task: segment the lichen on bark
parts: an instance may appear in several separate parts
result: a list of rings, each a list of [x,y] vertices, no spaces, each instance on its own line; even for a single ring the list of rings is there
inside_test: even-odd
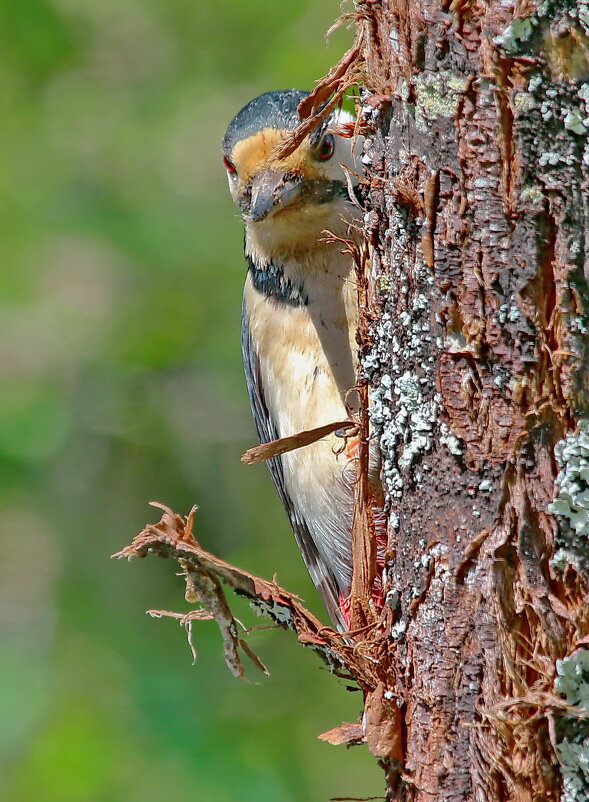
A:
[[[384,463],[391,514],[387,592],[396,595],[398,627],[393,634],[398,696],[404,700],[404,769],[397,799],[557,799],[561,788],[558,739],[565,738],[561,701],[554,689],[557,660],[566,659],[589,629],[585,610],[586,578],[578,560],[561,572],[551,560],[565,531],[553,505],[558,494],[556,447],[587,413],[588,309],[586,239],[589,223],[587,200],[588,51],[586,8],[574,3],[393,2],[361,3],[371,54],[365,61],[362,119],[366,134],[367,234],[372,245],[373,299],[380,313],[372,328],[373,344],[368,366]],[[419,404],[435,409],[421,449],[412,449],[413,433],[407,435],[408,399],[400,386],[419,387]]]

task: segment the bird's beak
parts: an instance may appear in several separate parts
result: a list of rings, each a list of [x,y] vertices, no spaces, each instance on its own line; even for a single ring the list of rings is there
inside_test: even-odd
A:
[[[265,170],[253,178],[251,190],[251,201],[249,216],[253,222],[258,222],[294,203],[301,196],[302,186],[302,177],[292,173],[283,173],[273,170]]]

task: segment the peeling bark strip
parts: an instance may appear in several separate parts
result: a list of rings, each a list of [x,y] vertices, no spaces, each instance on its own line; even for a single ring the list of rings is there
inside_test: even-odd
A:
[[[366,713],[363,721],[338,727],[318,737],[335,744],[353,745],[366,742],[374,753],[398,764],[402,753],[400,707],[392,692],[386,690],[386,634],[390,611],[381,614],[378,624],[342,634],[322,625],[301,603],[299,598],[278,586],[276,582],[262,579],[227,563],[203,549],[196,540],[194,533],[195,508],[184,518],[163,505],[152,501],[153,506],[163,511],[160,522],[149,525],[136,536],[131,544],[113,556],[130,559],[154,554],[175,559],[179,563],[186,582],[186,601],[200,606],[186,615],[169,611],[149,610],[151,616],[175,618],[187,628],[192,654],[196,654],[192,641],[191,625],[194,621],[215,619],[222,638],[226,664],[234,676],[242,679],[245,675],[241,657],[242,651],[263,673],[269,673],[244,639],[238,636],[238,622],[233,616],[225,595],[224,586],[247,598],[254,609],[280,626],[294,631],[300,643],[316,652],[335,675],[357,683],[366,701]]]
[[[240,655],[240,648],[260,667],[260,663],[238,637],[238,627],[227,602],[223,585],[230,587],[238,594],[248,598],[257,611],[282,627],[296,631],[300,641],[318,652],[334,673],[339,674],[344,670],[344,663],[338,652],[343,640],[339,634],[324,626],[302,605],[297,597],[272,582],[262,579],[229,564],[206,551],[196,541],[193,530],[196,507],[184,518],[161,504],[151,501],[151,505],[164,511],[158,524],[149,524],[133,539],[132,543],[113,556],[119,558],[141,558],[151,554],[172,558],[178,561],[186,582],[186,600],[193,604],[199,604],[200,608],[185,615],[166,611],[150,610],[149,614],[155,617],[173,617],[187,626],[194,620],[216,620],[223,640],[225,659],[229,669],[237,677],[245,677]],[[342,645],[343,653],[350,647]]]
[[[301,432],[294,435],[282,438],[250,448],[242,455],[241,460],[247,464],[254,464],[311,444],[331,433],[338,430],[342,430],[342,436],[348,436],[348,432],[357,431],[357,424],[350,420],[346,420],[328,424],[314,429]]]
[[[363,64],[362,131],[366,134],[367,234],[372,247],[373,345],[363,362],[372,386],[372,421],[379,429],[391,518],[386,592],[397,608],[387,656],[394,671],[387,686],[402,704],[402,769],[388,771],[390,800],[527,800],[589,800],[589,726],[575,714],[586,714],[589,685],[572,700],[574,719],[563,715],[562,685],[554,681],[574,652],[576,665],[587,666],[589,550],[589,434],[583,419],[588,418],[589,308],[587,246],[589,227],[589,4],[582,2],[479,2],[475,0],[357,2],[360,55]]]

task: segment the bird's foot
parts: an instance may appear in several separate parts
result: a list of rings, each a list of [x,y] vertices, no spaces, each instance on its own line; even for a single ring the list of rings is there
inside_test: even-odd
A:
[[[360,441],[360,437],[361,436],[357,435],[346,439],[345,451],[346,455],[349,459],[354,459],[358,458],[359,454]]]

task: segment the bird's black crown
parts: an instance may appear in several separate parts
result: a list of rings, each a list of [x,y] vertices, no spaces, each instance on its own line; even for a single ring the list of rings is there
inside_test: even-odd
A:
[[[233,118],[228,127],[222,142],[222,148],[225,155],[229,157],[237,143],[263,129],[269,127],[278,129],[291,130],[295,129],[301,122],[298,113],[298,107],[301,101],[308,96],[309,92],[293,89],[277,90],[265,93],[253,99]]]

